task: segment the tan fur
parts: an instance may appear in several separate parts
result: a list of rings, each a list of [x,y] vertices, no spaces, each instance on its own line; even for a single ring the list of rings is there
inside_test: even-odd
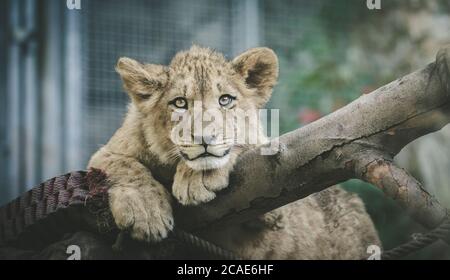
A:
[[[231,250],[246,259],[292,259],[305,260],[328,259],[349,259],[360,260],[367,259],[371,254],[367,253],[367,248],[372,245],[382,246],[371,220],[367,213],[361,200],[357,195],[348,193],[337,186],[335,186],[321,192],[268,213],[259,219],[242,225],[238,225],[202,233],[202,237]]]
[[[155,167],[164,170],[165,177],[173,178],[172,193],[178,202],[184,205],[195,205],[215,199],[215,192],[228,186],[228,176],[234,165],[239,154],[253,145],[247,144],[236,144],[229,139],[206,145],[174,143],[169,135],[176,125],[171,119],[172,112],[181,110],[192,112],[195,100],[200,100],[205,108],[215,108],[224,116],[229,111],[240,109],[252,112],[262,108],[269,99],[278,77],[278,63],[276,55],[268,48],[255,48],[243,53],[230,62],[220,54],[209,49],[193,46],[190,50],[178,53],[173,59],[169,66],[142,64],[128,58],[120,58],[116,68],[132,101],[123,125],[114,135],[91,159],[88,166],[103,170],[107,175],[111,185],[110,193],[110,207],[119,229],[129,229],[133,237],[139,240],[156,241],[164,239],[174,226],[171,207],[172,197],[162,184],[155,179]],[[366,239],[372,244],[379,244],[374,228],[360,200],[341,190],[336,190],[330,207],[349,210],[348,220],[338,217],[334,208],[330,211],[318,206],[317,197],[313,196],[270,213],[261,218],[259,224],[264,225],[256,230],[249,224],[229,228],[225,231],[204,233],[206,237],[240,253],[247,258],[357,258],[366,250],[362,245]],[[228,106],[221,106],[217,100],[229,92],[237,98]],[[334,219],[348,223],[331,231],[327,219]],[[173,100],[180,97],[185,98],[188,106],[184,109],[174,107]],[[259,145],[266,141],[259,127],[256,131]],[[195,157],[204,151],[215,155],[202,158]],[[347,243],[341,243],[339,235],[348,235]],[[241,126],[234,124],[233,130],[246,129]],[[221,136],[214,132],[211,137]],[[197,137],[194,132],[190,140]]]

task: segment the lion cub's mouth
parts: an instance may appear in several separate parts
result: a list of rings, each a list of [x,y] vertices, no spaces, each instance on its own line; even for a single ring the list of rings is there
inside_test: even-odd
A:
[[[219,168],[223,166],[228,162],[231,149],[231,147],[223,145],[196,145],[194,146],[186,146],[180,147],[180,153],[183,158],[188,166],[195,170],[204,170],[215,169]]]
[[[204,158],[211,157],[221,158],[229,154],[231,148],[230,148],[226,150],[225,151],[222,155],[217,155],[207,152],[205,152],[193,158],[190,158],[186,153],[182,152],[181,153],[184,159],[192,161],[196,160],[200,158]]]

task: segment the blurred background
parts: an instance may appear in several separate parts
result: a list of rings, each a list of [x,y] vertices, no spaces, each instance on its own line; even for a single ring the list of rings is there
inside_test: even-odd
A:
[[[279,83],[268,107],[280,109],[281,133],[303,126],[345,105],[358,97],[431,62],[440,46],[450,43],[450,0],[381,0],[381,10],[368,10],[365,0],[227,0],[221,1],[193,0],[149,1],[91,0],[69,1],[75,3],[68,8],[66,0],[1,0],[0,5],[0,206],[44,180],[72,170],[84,169],[91,154],[107,141],[120,125],[125,113],[128,99],[114,70],[115,63],[120,56],[128,56],[144,62],[167,64],[176,52],[190,47],[193,43],[211,47],[225,54],[229,59],[250,47],[267,46],[275,50],[279,57],[281,70]],[[435,194],[443,204],[450,208],[450,126],[441,131],[418,140],[403,150],[396,160],[421,180],[431,193]],[[424,230],[373,187],[355,180],[343,184],[346,189],[356,192],[363,198],[387,249],[408,240],[412,233]],[[436,244],[415,254],[410,258],[450,258],[450,249],[443,243]]]

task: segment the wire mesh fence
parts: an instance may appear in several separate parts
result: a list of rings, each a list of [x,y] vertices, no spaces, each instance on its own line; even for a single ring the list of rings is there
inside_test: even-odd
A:
[[[324,12],[336,10],[342,6],[342,1],[295,1],[286,0],[282,1],[209,1],[201,0],[179,1],[144,1],[138,0],[126,1],[104,1],[92,0],[85,3],[82,11],[83,40],[83,81],[85,96],[83,104],[84,146],[82,152],[86,160],[100,145],[105,143],[120,124],[126,111],[127,96],[123,92],[119,77],[114,71],[115,63],[120,56],[128,56],[143,62],[166,64],[177,51],[188,48],[193,44],[197,44],[210,47],[222,52],[229,58],[246,48],[261,45],[272,47],[281,57],[283,73],[292,69],[305,67],[298,56],[300,48],[308,49],[319,47],[321,38],[315,39],[313,34],[323,34],[325,28],[320,20]],[[297,114],[296,109],[290,105],[289,94],[275,94],[273,105],[279,107],[289,116]],[[335,28],[341,26],[340,30],[346,30],[351,23],[346,19],[337,17],[338,13],[329,13],[330,19],[336,22]],[[319,100],[320,96],[306,95],[310,99],[294,100],[294,103],[311,103],[312,99]],[[298,119],[290,117],[290,122],[296,123]],[[253,41],[247,42],[249,37],[253,37]]]

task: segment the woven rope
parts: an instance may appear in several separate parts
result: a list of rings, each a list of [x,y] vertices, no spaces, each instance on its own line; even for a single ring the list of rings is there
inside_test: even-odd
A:
[[[82,171],[73,172],[53,178],[45,182],[34,188],[0,209],[0,244],[5,244],[9,242],[17,241],[27,229],[46,220],[50,219],[54,214],[70,208],[82,206],[87,208],[91,214],[95,215],[96,223],[96,230],[100,233],[112,232],[116,229],[109,211],[107,201],[107,194],[106,177],[96,169],[90,172]],[[235,260],[240,258],[234,254],[212,243],[179,229],[175,229],[172,235],[177,239],[194,248],[199,249],[205,253],[215,258]],[[120,240],[123,239],[123,235],[119,234],[115,247],[120,247]],[[57,222],[63,222],[70,224],[71,220],[59,221]],[[64,229],[65,225],[60,224],[59,227]]]
[[[200,249],[205,253],[215,258],[226,260],[241,260],[241,258],[235,254],[216,245],[210,242],[200,238],[192,234],[179,229],[174,229],[173,233],[174,237],[181,241],[194,247],[195,248]]]
[[[78,171],[56,177],[49,180],[37,186],[11,202],[0,209],[0,244],[16,240],[25,230],[47,218],[52,214],[56,213],[61,210],[80,205],[83,205],[90,191],[86,187],[86,182],[85,180],[86,172],[82,171]]]
[[[11,202],[0,209],[0,245],[20,240],[21,236],[31,228],[35,229],[37,225],[44,224],[46,234],[51,230],[46,227],[53,224],[53,231],[64,232],[65,226],[74,225],[70,219],[60,219],[52,221],[57,214],[76,207],[86,207],[96,216],[97,224],[95,230],[101,233],[110,232],[116,229],[108,208],[107,199],[107,183],[105,175],[96,170],[92,170],[88,172],[84,171],[71,172],[51,179],[39,185]],[[397,259],[402,258],[435,242],[439,239],[448,240],[450,233],[450,217],[437,228],[427,233],[418,235],[411,241],[383,253],[381,259]],[[196,236],[176,228],[172,235],[177,239],[186,244],[202,251],[215,258],[222,259],[241,259],[237,255]]]
[[[401,259],[430,245],[439,240],[444,240],[446,243],[450,236],[450,219],[448,216],[441,225],[427,233],[414,234],[412,240],[404,244],[398,246],[390,250],[384,252],[380,257],[384,260],[388,260]]]

